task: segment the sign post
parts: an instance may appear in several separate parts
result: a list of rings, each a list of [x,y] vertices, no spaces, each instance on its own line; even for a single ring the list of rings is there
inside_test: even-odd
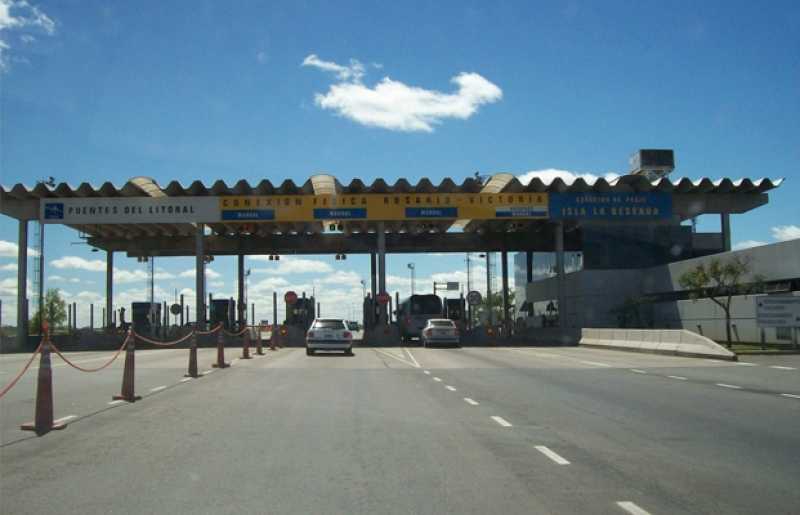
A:
[[[768,327],[783,328],[790,328],[792,335],[793,346],[798,349],[797,332],[800,327],[800,296],[784,295],[768,295],[755,298],[756,324],[761,329],[762,341],[762,347],[764,343],[764,328]]]

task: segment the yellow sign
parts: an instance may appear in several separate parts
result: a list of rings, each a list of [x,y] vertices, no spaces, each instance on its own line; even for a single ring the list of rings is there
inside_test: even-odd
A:
[[[451,219],[497,220],[502,219],[543,219],[548,217],[548,195],[544,193],[509,193],[491,194],[487,193],[383,194],[371,194],[331,195],[233,196],[220,198],[219,203],[222,221],[273,222],[295,222],[361,220],[388,221]]]

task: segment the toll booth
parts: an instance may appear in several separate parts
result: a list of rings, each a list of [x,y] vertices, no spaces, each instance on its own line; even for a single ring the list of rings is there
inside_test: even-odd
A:
[[[211,327],[215,326],[221,322],[226,330],[231,330],[235,321],[235,301],[232,299],[212,299],[210,306],[210,311],[209,316]]]
[[[161,303],[139,302],[133,302],[131,305],[131,321],[133,328],[137,333],[155,335],[160,331],[162,318],[161,307]]]
[[[286,303],[286,324],[290,326],[299,328],[304,331],[308,330],[316,315],[315,308],[316,306],[314,297],[302,297],[297,299],[293,304]]]
[[[443,316],[448,319],[458,322],[463,322],[466,318],[466,310],[465,299],[463,298],[449,299],[445,299],[443,307]]]

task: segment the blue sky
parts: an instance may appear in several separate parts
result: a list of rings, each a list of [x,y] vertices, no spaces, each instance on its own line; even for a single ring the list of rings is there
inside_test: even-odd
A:
[[[436,183],[445,177],[463,178],[474,173],[560,170],[567,174],[625,172],[629,155],[638,148],[675,148],[677,177],[787,177],[765,208],[733,218],[733,243],[770,242],[795,235],[800,222],[796,166],[800,159],[800,5],[796,2],[510,2],[498,6],[486,2],[386,3],[262,2],[143,2],[0,0],[0,34],[2,63],[0,180],[5,186],[53,175],[58,181],[122,184],[128,177],[147,174],[163,185],[171,181],[289,179],[298,183],[323,170],[345,181],[428,177]],[[47,275],[66,279],[51,281],[76,299],[100,301],[103,275],[84,264],[56,268],[53,259],[75,256],[89,261],[97,259],[70,231],[55,228],[47,233]],[[322,288],[329,306],[351,305],[357,300],[366,261],[355,256],[342,264],[329,258],[312,257],[348,277]],[[426,289],[432,276],[464,269],[463,257],[391,257],[389,275],[407,280],[406,262],[413,259]],[[264,294],[271,288],[320,284],[327,276],[297,267],[291,272],[258,272]],[[192,279],[179,275],[192,267],[189,260],[162,260],[164,294],[193,286]],[[220,259],[214,264],[220,293],[233,293],[234,260]],[[10,318],[12,277],[12,257],[0,257],[4,315]],[[141,294],[145,283],[133,277],[117,288],[122,303]],[[16,222],[0,218],[1,241],[16,243]],[[143,271],[143,266],[118,256],[120,270]],[[701,220],[700,229],[717,230],[717,219]],[[271,263],[254,261],[252,267],[267,270]]]

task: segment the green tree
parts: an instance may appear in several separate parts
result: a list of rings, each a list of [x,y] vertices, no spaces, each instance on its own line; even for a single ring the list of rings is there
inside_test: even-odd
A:
[[[679,283],[683,288],[689,290],[690,298],[694,301],[700,298],[708,298],[723,309],[725,316],[727,346],[731,347],[731,333],[730,312],[732,297],[738,294],[744,294],[753,290],[761,281],[760,276],[755,276],[748,285],[743,283],[744,278],[749,274],[751,269],[749,261],[737,256],[727,260],[713,259],[707,264],[700,263],[680,276]]]
[[[491,308],[492,318],[495,324],[502,322],[503,318],[503,297],[502,292],[493,292],[490,298],[484,298],[481,304],[473,308],[473,316],[479,320],[488,315],[484,315]],[[513,323],[515,312],[515,291],[510,289],[508,294],[509,302],[509,318]]]
[[[48,289],[45,295],[44,307],[45,309],[45,320],[47,320],[52,332],[52,330],[58,327],[63,327],[67,317],[66,308],[66,304],[60,293],[60,289]],[[30,326],[32,330],[38,332],[40,325],[40,313],[38,310],[31,320]]]

